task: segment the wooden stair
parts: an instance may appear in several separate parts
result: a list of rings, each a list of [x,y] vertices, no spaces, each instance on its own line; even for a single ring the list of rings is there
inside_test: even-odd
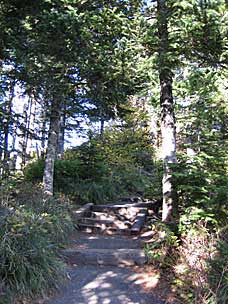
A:
[[[64,257],[66,262],[72,265],[84,265],[117,266],[125,266],[142,265],[147,262],[147,258],[144,253],[143,249],[132,249],[126,248],[122,249],[116,248],[115,250],[111,249],[91,249],[87,250],[81,249],[69,249],[64,251]]]
[[[72,265],[84,265],[113,266],[123,266],[142,265],[148,262],[144,252],[140,233],[144,226],[148,215],[153,209],[155,202],[118,202],[117,204],[101,205],[86,204],[81,208],[74,212],[74,216],[76,224],[79,230],[78,234],[71,247],[62,251],[62,255],[65,261]]]
[[[117,204],[99,205],[87,204],[75,212],[75,218],[77,226],[80,230],[85,231],[89,233],[98,233],[117,234],[135,235],[139,234],[143,227],[145,223],[148,214],[148,210],[153,208],[156,202],[150,201],[146,202],[140,201],[142,202],[118,202]]]

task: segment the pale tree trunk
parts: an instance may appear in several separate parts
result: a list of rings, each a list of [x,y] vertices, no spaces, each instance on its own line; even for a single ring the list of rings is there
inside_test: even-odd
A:
[[[58,141],[59,131],[61,112],[61,103],[59,99],[57,98],[52,99],[51,109],[50,124],[48,138],[47,150],[45,162],[45,168],[44,172],[43,181],[44,193],[47,195],[52,196],[53,194],[54,168],[54,163],[56,156]]]
[[[34,134],[35,114],[36,106],[35,101],[33,96],[29,96],[28,104],[24,105],[23,115],[24,121],[22,125],[22,137],[23,137],[21,142],[22,152],[22,166],[24,167],[31,156],[32,146],[32,142]]]
[[[176,133],[175,124],[174,105],[172,91],[172,71],[169,65],[168,51],[169,45],[168,27],[167,25],[168,11],[165,0],[158,0],[158,24],[160,44],[159,57],[159,68],[160,90],[161,120],[162,151],[163,165],[163,178],[162,182],[163,194],[163,202],[162,221],[169,223],[174,224],[177,217],[177,198],[173,178],[173,168],[176,161]]]
[[[27,124],[27,128],[26,145],[26,158],[30,159],[31,157],[33,145],[33,141],[35,133],[35,122],[36,106],[36,102],[33,96],[30,97],[29,108],[29,115]]]
[[[17,164],[18,150],[17,152],[16,148],[17,132],[19,124],[19,119],[16,117],[13,124],[12,141],[12,145],[11,154],[12,162],[11,166],[13,171],[15,171],[17,168]]]
[[[65,134],[66,117],[66,105],[64,104],[60,118],[59,134],[58,137],[58,150],[57,154],[58,158],[61,158],[63,156],[64,152],[64,148]]]

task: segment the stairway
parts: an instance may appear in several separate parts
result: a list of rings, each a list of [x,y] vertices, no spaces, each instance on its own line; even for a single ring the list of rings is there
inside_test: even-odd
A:
[[[148,240],[148,233],[154,232],[145,228],[146,225],[151,225],[151,220],[153,221],[157,218],[152,209],[156,208],[156,203],[152,202],[123,202],[118,204],[106,205],[98,205],[88,204],[74,212],[75,221],[79,230],[71,239],[71,246],[62,251],[62,256],[69,266],[68,271],[69,280],[66,285],[62,287],[60,293],[45,302],[45,304],[99,304],[103,303],[122,304],[165,304],[153,294],[153,290],[144,290],[144,284],[154,279],[157,280],[157,274],[151,278],[145,270],[148,267],[142,267],[148,262],[143,249],[144,245],[144,241]]]
[[[121,202],[117,204],[102,205],[98,205],[88,204],[82,207],[82,208],[75,212],[75,217],[76,223],[79,229],[88,233],[95,233],[129,235],[135,235],[139,234],[146,220],[149,211],[152,210],[156,203],[148,201],[149,202],[140,202],[134,203],[130,202]]]
[[[86,265],[109,266],[116,266],[121,267],[125,266],[142,265],[147,262],[147,258],[144,253],[142,241],[140,237],[140,232],[145,224],[147,215],[152,211],[155,203],[153,202],[144,202],[122,202],[117,204],[101,205],[97,205],[89,204],[85,205],[74,213],[76,224],[79,230],[76,237],[73,241],[71,247],[62,252],[64,258],[67,263],[71,265]]]

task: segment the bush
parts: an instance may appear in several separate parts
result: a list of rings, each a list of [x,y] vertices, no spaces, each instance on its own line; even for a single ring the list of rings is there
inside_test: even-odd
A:
[[[212,304],[214,300],[214,303],[223,304],[228,303],[228,227],[225,227],[220,231],[218,241],[217,239],[217,244],[216,253],[212,260],[210,262],[210,271],[208,276],[210,285],[210,291],[211,296],[210,297]]]
[[[45,164],[44,159],[40,159],[35,161],[34,161],[30,163],[25,167],[24,174],[25,180],[30,181],[42,181],[44,170]]]
[[[69,207],[58,201],[54,200],[44,201],[39,200],[35,202],[21,204],[14,202],[13,207],[8,206],[8,211],[1,217],[0,236],[1,240],[0,249],[0,279],[3,283],[3,298],[0,297],[0,302],[9,297],[8,303],[12,303],[12,297],[10,300],[10,295],[19,297],[26,296],[32,297],[42,293],[51,288],[56,288],[64,277],[64,265],[58,255],[58,250],[62,247],[66,240],[66,235],[73,230],[73,225],[71,220]]]
[[[151,228],[154,232],[153,239],[146,245],[145,249],[146,253],[149,258],[150,263],[154,263],[156,264],[158,263],[160,267],[171,268],[175,265],[178,256],[177,253],[177,249],[179,245],[179,241],[177,237],[173,231],[165,223],[158,221],[157,222],[153,224]]]
[[[154,177],[142,168],[138,166],[138,162],[132,157],[125,159],[126,152],[124,147],[119,148],[110,146],[110,142],[102,142],[93,138],[91,141],[71,150],[65,152],[63,159],[55,161],[54,186],[55,191],[70,195],[80,203],[91,202],[96,203],[103,203],[110,200],[116,199],[120,196],[132,194],[141,194],[146,193],[146,197],[153,197],[154,191],[151,185],[156,183],[156,189],[161,189],[160,185]],[[36,182],[42,180],[44,165],[44,161],[38,160],[28,165],[25,169],[24,175],[26,180]],[[157,194],[161,192],[156,190]]]
[[[216,155],[209,155],[203,152],[191,159],[181,154],[179,158],[180,160],[175,175],[176,182],[179,199],[179,204],[181,208],[181,213],[185,213],[186,208],[196,207],[203,210],[205,214],[214,214],[219,221],[223,220],[227,218],[227,211],[226,204],[228,197],[227,195],[228,177],[226,170],[227,165],[226,164],[224,158],[220,158]]]

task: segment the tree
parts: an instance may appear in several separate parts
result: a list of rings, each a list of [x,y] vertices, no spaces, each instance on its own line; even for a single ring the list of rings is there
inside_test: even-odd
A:
[[[173,176],[176,161],[176,134],[173,91],[173,81],[180,72],[187,65],[210,66],[216,67],[224,65],[227,59],[227,46],[226,31],[224,26],[225,10],[225,1],[214,2],[205,0],[201,1],[194,0],[190,1],[186,1],[158,0],[156,6],[153,0],[152,5],[149,10],[150,15],[147,13],[148,34],[145,41],[145,45],[152,60],[157,64],[153,66],[155,75],[158,70],[160,86],[160,103],[162,115],[161,120],[162,146],[163,155],[162,156],[164,166],[163,177],[163,221],[170,222],[174,222],[178,212],[177,200]],[[174,92],[178,95],[178,89]]]
[[[173,97],[172,92],[173,72],[169,60],[169,43],[168,20],[169,11],[165,0],[157,0],[158,33],[159,39],[159,46],[158,63],[160,86],[161,123],[162,145],[163,173],[163,179],[162,183],[163,193],[163,204],[162,221],[170,223],[174,223],[177,213],[177,201],[176,192],[173,180],[173,166],[176,162],[176,132]]]

